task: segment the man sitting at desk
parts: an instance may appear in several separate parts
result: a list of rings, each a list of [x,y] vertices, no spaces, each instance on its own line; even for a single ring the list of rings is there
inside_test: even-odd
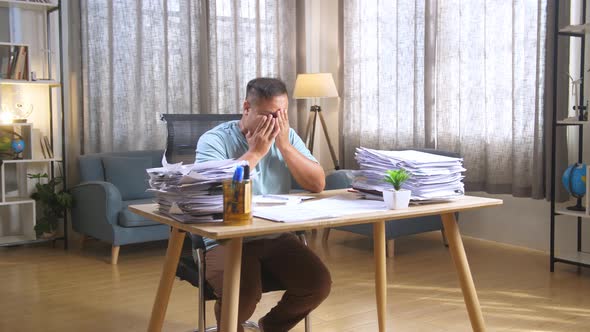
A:
[[[291,175],[303,189],[318,193],[325,188],[325,176],[324,171],[296,133],[290,128],[288,118],[288,97],[285,85],[281,80],[270,78],[256,78],[247,83],[246,98],[243,104],[243,114],[241,120],[224,123],[203,134],[197,143],[196,162],[227,159],[247,160],[251,168],[257,170],[257,177],[253,182],[253,194],[277,194],[288,193],[291,187]],[[244,238],[240,287],[238,323],[245,322],[253,313],[262,293],[261,278],[261,269],[267,271],[285,286],[286,291],[279,303],[258,321],[264,332],[290,330],[329,295],[331,284],[331,278],[328,270],[320,259],[291,233]],[[222,296],[223,271],[225,248],[213,240],[205,239],[206,249],[206,278],[220,300]],[[221,304],[219,299],[214,307],[219,327]],[[237,331],[244,331],[240,323]]]

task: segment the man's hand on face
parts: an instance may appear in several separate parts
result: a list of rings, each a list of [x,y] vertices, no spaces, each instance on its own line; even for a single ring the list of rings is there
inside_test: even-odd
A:
[[[279,133],[280,128],[277,124],[277,119],[273,118],[273,116],[269,114],[262,119],[253,133],[249,131],[245,134],[249,147],[249,151],[257,155],[261,158],[265,156],[268,152],[271,146],[273,141]]]
[[[290,144],[289,137],[289,130],[290,128],[288,118],[288,114],[286,109],[283,109],[276,111],[276,124],[279,128],[278,134],[275,140],[278,148],[281,149],[289,145]]]

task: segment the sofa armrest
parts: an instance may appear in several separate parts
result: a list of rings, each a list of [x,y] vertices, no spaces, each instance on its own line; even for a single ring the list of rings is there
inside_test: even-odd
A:
[[[325,190],[330,190],[339,189],[350,188],[354,179],[354,170],[343,169],[341,170],[337,170],[329,174],[326,178],[326,183]]]
[[[117,224],[118,215],[121,210],[123,205],[121,195],[118,189],[112,183],[101,181],[92,181],[82,183],[70,189],[76,205],[72,209],[72,223],[75,229],[92,236],[93,235],[85,232],[85,230],[98,228],[102,225],[107,226],[108,224],[113,225]]]

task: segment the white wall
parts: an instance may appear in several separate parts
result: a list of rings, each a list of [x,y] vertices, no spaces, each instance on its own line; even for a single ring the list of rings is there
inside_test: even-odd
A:
[[[545,200],[535,200],[528,198],[516,198],[509,195],[492,195],[481,192],[467,193],[476,196],[499,198],[505,202],[501,207],[490,208],[468,211],[460,214],[460,225],[462,234],[484,239],[548,252],[550,243],[550,203]],[[565,216],[557,216],[556,221],[556,250],[575,251],[577,243],[577,222],[575,217]],[[590,236],[588,236],[588,228],[583,223],[582,238],[582,250],[590,249]]]

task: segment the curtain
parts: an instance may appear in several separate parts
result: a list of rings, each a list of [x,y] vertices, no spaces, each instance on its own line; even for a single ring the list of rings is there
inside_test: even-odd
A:
[[[414,148],[428,147],[457,152],[463,156],[467,170],[465,182],[468,190],[511,194],[515,196],[544,197],[544,115],[546,19],[546,1],[438,1],[434,0],[407,2],[361,1],[343,0],[343,7],[343,48],[344,85],[342,127],[345,148],[344,155],[345,166],[354,165],[354,148],[360,146],[381,149]]]
[[[342,132],[344,151],[344,167],[351,167],[354,163],[354,149],[360,146],[384,149],[391,149],[404,146],[425,147],[424,114],[424,4],[419,1],[360,1],[344,0],[343,5],[343,63]]]
[[[282,78],[291,92],[296,75],[295,50],[295,0],[200,0],[139,0],[95,1],[83,0],[80,7],[83,99],[82,112],[82,153],[154,149],[164,149],[166,130],[159,118],[162,113],[240,113],[247,81],[258,76],[269,76]]]

